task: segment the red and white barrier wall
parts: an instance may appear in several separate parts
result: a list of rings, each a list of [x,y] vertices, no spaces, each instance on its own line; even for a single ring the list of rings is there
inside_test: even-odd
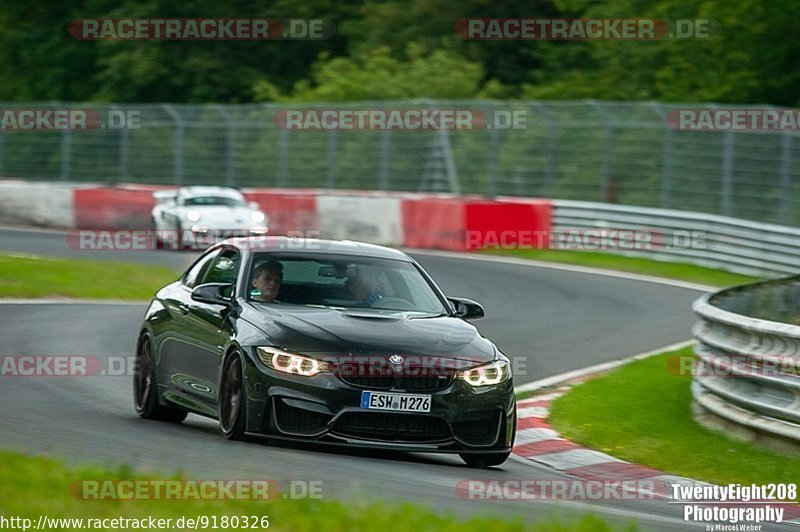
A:
[[[76,189],[76,185],[47,183],[33,183],[22,181],[0,181],[0,223],[10,225],[25,225],[66,228],[76,227],[74,213],[73,191]]]
[[[455,250],[480,249],[485,242],[527,246],[531,243],[517,240],[535,233],[544,234],[551,229],[551,202],[547,200],[516,198],[489,200],[484,198],[395,192],[339,191],[308,189],[243,189],[247,199],[258,203],[269,218],[270,235],[318,233],[321,238],[349,239],[403,247]],[[151,211],[155,203],[153,191],[172,187],[145,185],[131,185],[112,187],[83,184],[30,183],[21,181],[0,181],[0,223],[83,229],[142,229],[151,227]]]

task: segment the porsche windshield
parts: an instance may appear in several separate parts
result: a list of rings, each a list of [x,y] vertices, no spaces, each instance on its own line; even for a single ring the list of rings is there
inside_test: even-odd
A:
[[[250,281],[250,298],[255,301],[348,308],[372,309],[384,311],[408,311],[429,314],[441,314],[447,312],[436,292],[419,270],[411,263],[395,260],[367,257],[355,257],[347,255],[296,255],[284,253],[262,253],[254,255]]]
[[[244,206],[244,201],[236,198],[221,196],[197,196],[184,199],[184,205],[189,206],[218,206],[237,207]]]

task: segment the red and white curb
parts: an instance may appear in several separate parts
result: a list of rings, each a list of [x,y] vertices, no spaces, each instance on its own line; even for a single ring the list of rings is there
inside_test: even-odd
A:
[[[633,464],[598,451],[585,448],[563,437],[549,425],[548,418],[552,402],[569,392],[573,387],[594,377],[628,363],[692,345],[693,341],[689,340],[627,358],[608,362],[550,377],[516,387],[516,393],[533,392],[533,396],[517,402],[517,412],[518,424],[514,450],[515,455],[585,481],[614,482],[637,481],[642,485],[647,481],[652,481],[654,498],[671,499],[672,484],[699,485],[707,484],[687,478],[667,474],[649,467]]]
[[[652,481],[655,498],[670,498],[672,483],[698,484],[695,480],[666,474],[658,470],[624,461],[607,454],[583,447],[561,436],[548,422],[550,407],[553,401],[567,393],[573,386],[565,385],[553,390],[545,390],[531,397],[517,402],[518,428],[514,452],[518,456],[585,481],[612,482],[635,481]]]
[[[672,485],[677,484],[688,486],[712,485],[708,483],[684,477],[668,474],[652,468],[628,462],[599,451],[586,448],[563,437],[549,424],[548,419],[552,402],[569,392],[573,386],[585,381],[588,377],[584,376],[561,385],[553,389],[542,389],[533,396],[517,402],[518,425],[514,450],[515,455],[587,482],[617,483],[632,482],[639,486],[653,486],[652,494],[655,499],[677,500],[673,497]],[[800,505],[783,505],[784,513],[784,522],[789,521],[800,524]]]

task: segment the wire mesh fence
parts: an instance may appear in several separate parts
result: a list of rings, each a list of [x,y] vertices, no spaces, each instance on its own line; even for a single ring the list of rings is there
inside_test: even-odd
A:
[[[594,201],[706,212],[800,227],[800,140],[794,130],[687,130],[668,126],[668,115],[687,106],[652,103],[578,101],[435,101],[423,100],[338,104],[150,105],[99,105],[58,103],[5,104],[0,139],[0,176],[33,180],[111,183],[218,184],[245,187],[327,188],[443,192],[462,194],[524,196]],[[470,114],[470,127],[418,127],[369,122],[362,128],[347,128],[342,113],[399,113],[401,120],[418,111]],[[27,111],[82,111],[92,117],[88,128],[48,127],[47,120],[28,129],[13,121]],[[301,120],[289,125],[277,118],[289,112],[303,118],[333,112],[335,120],[316,124]]]

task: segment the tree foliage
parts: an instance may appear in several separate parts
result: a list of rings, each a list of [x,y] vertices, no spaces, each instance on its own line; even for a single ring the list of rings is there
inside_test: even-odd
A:
[[[63,0],[53,3],[24,3],[0,0],[0,80],[0,101],[54,100],[75,101],[154,102],[336,101],[402,98],[515,98],[704,101],[798,105],[800,90],[800,70],[795,67],[800,45],[794,31],[800,24],[796,0],[531,0],[525,7],[513,0],[356,0],[348,3],[329,0],[239,0],[225,4],[207,0],[121,0]],[[325,41],[81,41],[71,38],[66,28],[74,18],[111,18],[134,17],[278,17],[321,18],[335,23],[337,34]],[[713,19],[719,26],[717,34],[707,39],[670,39],[658,41],[463,41],[453,29],[458,20],[472,17],[601,18],[616,17],[679,19]]]

